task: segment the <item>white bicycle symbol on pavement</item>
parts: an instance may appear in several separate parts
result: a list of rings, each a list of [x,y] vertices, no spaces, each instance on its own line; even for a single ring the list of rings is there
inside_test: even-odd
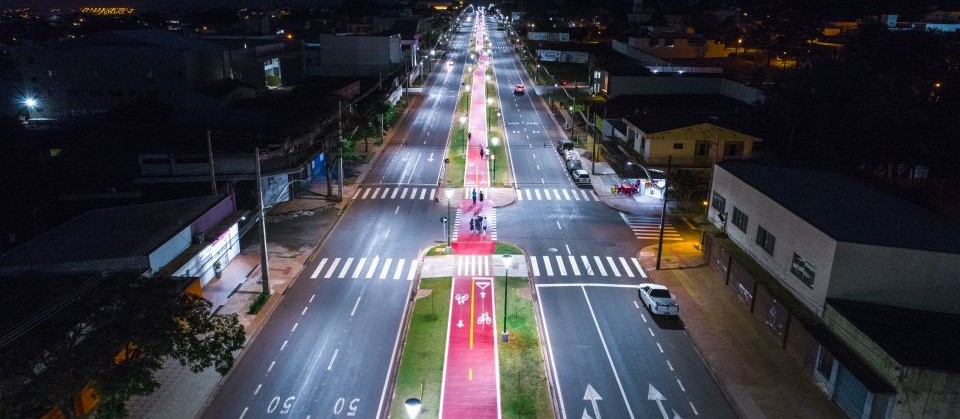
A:
[[[487,312],[483,312],[477,319],[477,323],[478,325],[482,325],[484,324],[488,325],[492,324],[492,319]]]
[[[465,294],[456,294],[455,298],[458,303],[458,305],[462,305],[469,299],[469,295]]]

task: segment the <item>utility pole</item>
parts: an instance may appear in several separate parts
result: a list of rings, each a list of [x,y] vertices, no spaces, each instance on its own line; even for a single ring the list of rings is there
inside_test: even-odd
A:
[[[665,216],[667,206],[668,198],[669,180],[672,163],[672,155],[668,157],[668,162],[664,184],[663,199],[663,203],[660,222],[659,231],[658,247],[656,263],[656,269],[661,270],[661,264],[663,243]]]
[[[342,101],[338,101],[338,146],[339,150],[338,157],[338,194],[340,201],[343,201],[343,175],[344,177],[343,168],[343,139],[342,132],[343,134],[342,121]]]
[[[262,293],[270,294],[269,277],[268,273],[269,269],[267,247],[266,224],[264,206],[264,197],[261,173],[260,157],[259,148],[255,148],[256,176],[259,206],[260,230],[261,272]]]
[[[212,140],[211,142],[212,131],[207,129],[206,134],[208,157],[209,171],[210,175],[211,191],[212,195],[218,195],[215,173],[214,161],[212,149]]]

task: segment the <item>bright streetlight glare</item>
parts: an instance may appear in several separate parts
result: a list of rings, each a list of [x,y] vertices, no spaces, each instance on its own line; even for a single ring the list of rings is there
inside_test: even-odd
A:
[[[38,104],[37,100],[34,98],[28,98],[24,100],[24,104],[28,107],[31,108],[35,108]]]

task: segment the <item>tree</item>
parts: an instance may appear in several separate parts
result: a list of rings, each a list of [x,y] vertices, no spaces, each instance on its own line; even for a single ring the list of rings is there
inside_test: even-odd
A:
[[[701,196],[706,196],[706,193],[709,189],[709,185],[706,179],[695,175],[692,171],[684,169],[679,169],[671,173],[669,188],[669,199],[677,202],[680,209],[686,209],[689,202],[694,199]]]
[[[227,373],[234,363],[234,353],[243,347],[245,340],[244,330],[235,315],[211,315],[211,303],[203,298],[182,292],[184,281],[172,278],[146,278],[133,274],[117,274],[102,278],[75,279],[73,288],[94,285],[90,290],[7,346],[0,348],[0,417],[36,417],[58,404],[67,415],[72,414],[70,399],[90,384],[100,400],[98,417],[117,418],[126,416],[125,402],[132,396],[149,394],[159,386],[154,376],[169,356],[197,373],[212,366],[221,374]],[[10,280],[6,294],[0,297],[0,304],[17,309],[13,313],[28,312],[29,302],[45,296],[54,300],[65,291],[63,278],[41,278],[30,276]]]

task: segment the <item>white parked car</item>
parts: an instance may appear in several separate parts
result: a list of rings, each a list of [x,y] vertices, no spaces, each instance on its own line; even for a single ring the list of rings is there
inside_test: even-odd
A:
[[[668,316],[679,316],[679,306],[669,291],[667,287],[661,285],[648,283],[641,284],[638,292],[640,300],[645,307],[649,309],[652,314]]]

